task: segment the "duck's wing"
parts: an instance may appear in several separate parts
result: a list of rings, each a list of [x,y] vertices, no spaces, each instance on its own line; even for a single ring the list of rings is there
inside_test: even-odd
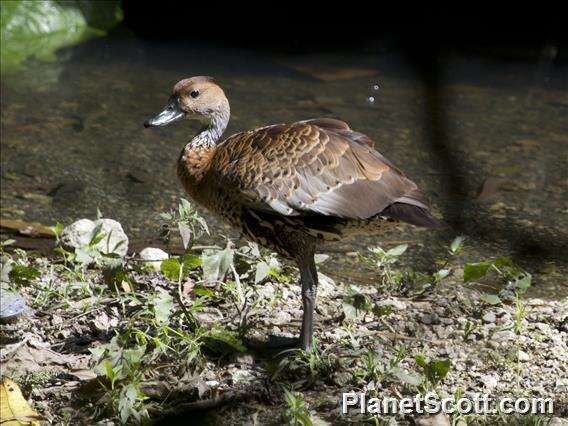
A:
[[[297,123],[274,125],[234,135],[218,146],[212,160],[208,174],[217,180],[217,186],[238,196],[240,201],[252,209],[289,216],[310,215],[316,214],[349,219],[365,219],[386,211],[387,216],[394,204],[403,204],[422,211],[429,216],[427,203],[422,193],[416,185],[372,147],[372,142],[367,136],[353,131],[342,121],[330,119],[317,119]],[[399,212],[397,218],[404,220],[404,212]]]

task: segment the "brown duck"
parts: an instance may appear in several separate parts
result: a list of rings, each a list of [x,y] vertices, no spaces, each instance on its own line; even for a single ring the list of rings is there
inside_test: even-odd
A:
[[[240,230],[246,237],[296,262],[299,268],[304,312],[299,345],[307,350],[312,347],[314,311],[318,279],[314,256],[318,246],[327,241],[336,241],[353,234],[378,232],[398,221],[420,226],[435,227],[440,224],[431,214],[422,191],[394,165],[373,148],[373,142],[365,135],[350,129],[346,123],[335,119],[323,118],[263,127],[236,134],[222,140],[230,115],[229,102],[220,86],[210,77],[200,76],[182,80],[175,85],[167,106],[160,114],[144,123],[145,127],[166,125],[185,118],[207,120],[207,126],[186,145],[179,156],[177,169],[179,177],[187,193],[197,202],[218,215]]]

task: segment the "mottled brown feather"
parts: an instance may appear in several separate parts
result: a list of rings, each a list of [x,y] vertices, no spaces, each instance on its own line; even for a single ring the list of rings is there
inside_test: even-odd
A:
[[[203,190],[217,197],[222,193],[226,193],[237,202],[251,209],[288,216],[312,215],[317,214],[348,219],[366,219],[376,215],[393,203],[404,203],[427,209],[426,201],[417,186],[372,147],[372,143],[368,137],[352,130],[342,121],[330,119],[317,119],[291,124],[280,124],[252,130],[234,135],[217,146],[209,164],[204,180]]]

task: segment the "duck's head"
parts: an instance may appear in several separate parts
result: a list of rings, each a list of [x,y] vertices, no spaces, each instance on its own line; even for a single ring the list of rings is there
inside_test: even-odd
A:
[[[200,119],[210,121],[214,120],[218,117],[224,117],[228,122],[229,110],[229,103],[223,91],[213,78],[204,76],[191,77],[180,81],[173,87],[172,94],[164,110],[154,117],[143,122],[145,127],[155,127],[164,126],[184,118],[195,119]]]

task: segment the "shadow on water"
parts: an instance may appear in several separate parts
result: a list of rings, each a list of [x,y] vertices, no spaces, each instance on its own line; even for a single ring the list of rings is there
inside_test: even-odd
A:
[[[567,66],[554,63],[552,56],[538,62],[496,60],[392,43],[309,54],[275,53],[265,49],[224,48],[216,45],[139,40],[119,32],[110,38],[94,41],[67,51],[58,62],[37,64],[15,77],[2,78],[2,179],[1,186],[2,216],[46,223],[94,216],[98,206],[105,216],[119,219],[133,239],[154,240],[160,232],[157,214],[175,207],[182,192],[173,169],[179,150],[198,128],[186,123],[156,131],[143,130],[142,122],[162,108],[174,82],[186,76],[204,74],[215,76],[227,90],[233,114],[227,134],[275,122],[286,122],[323,116],[339,117],[374,139],[376,147],[422,186],[456,234],[463,233],[471,237],[466,259],[476,261],[500,255],[510,256],[532,272],[547,271],[539,275],[537,293],[552,298],[568,294],[565,278],[567,270],[568,220],[566,161],[568,130],[565,118],[568,111]],[[407,262],[427,268],[443,251],[454,235],[401,228],[387,232],[381,242],[364,237],[332,246],[336,275],[360,279],[359,266],[343,254],[374,245],[408,242],[412,248]],[[232,231],[206,214],[217,232],[228,234]],[[376,83],[381,88],[377,94],[371,90]],[[373,272],[362,272],[371,281]]]

